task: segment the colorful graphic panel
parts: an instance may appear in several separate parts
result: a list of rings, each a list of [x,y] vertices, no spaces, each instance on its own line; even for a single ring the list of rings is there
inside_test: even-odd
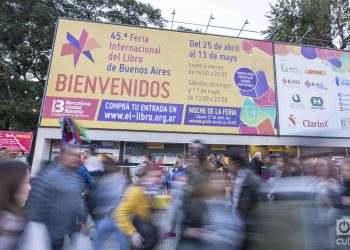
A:
[[[280,135],[287,135],[314,136],[321,137],[350,137],[350,52],[302,46],[298,46],[283,44],[275,44],[275,60],[279,113],[279,117]]]

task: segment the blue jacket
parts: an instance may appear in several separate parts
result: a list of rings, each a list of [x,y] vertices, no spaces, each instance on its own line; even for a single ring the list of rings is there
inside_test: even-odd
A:
[[[90,174],[86,167],[82,164],[76,169],[76,173],[81,177],[85,184],[86,184],[87,188],[90,188],[95,182],[95,181]]]

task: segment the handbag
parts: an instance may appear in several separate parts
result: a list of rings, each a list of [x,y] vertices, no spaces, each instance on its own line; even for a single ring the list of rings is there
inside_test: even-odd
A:
[[[159,242],[159,231],[156,225],[153,224],[135,215],[132,221],[137,231],[143,238],[144,239],[143,244],[143,248],[146,249],[153,249]]]

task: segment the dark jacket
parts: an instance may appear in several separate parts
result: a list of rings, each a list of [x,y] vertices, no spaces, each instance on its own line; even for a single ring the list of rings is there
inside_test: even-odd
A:
[[[76,169],[78,175],[81,176],[81,177],[83,181],[86,185],[86,188],[90,188],[91,187],[95,184],[95,180],[93,178],[90,174],[87,168],[82,164]]]
[[[206,206],[203,199],[206,193],[205,193],[207,185],[209,178],[209,165],[203,165],[200,171],[194,171],[189,173],[189,177],[187,183],[187,187],[185,191],[183,200],[182,205],[183,218],[181,228],[181,236],[179,244],[177,248],[179,250],[184,250],[196,248],[204,246],[202,240],[192,238],[188,238],[183,235],[184,231],[188,228],[202,228],[205,223]]]
[[[76,230],[79,223],[85,222],[87,215],[85,208],[83,199],[81,194],[84,188],[84,186],[79,175],[73,170],[68,169],[60,165],[46,169],[34,182],[26,205],[26,209],[29,221],[43,222],[46,226],[50,235],[53,244],[63,241],[66,234],[71,234]]]
[[[264,164],[262,161],[256,158],[253,158],[250,163],[249,165],[249,169],[255,173],[256,175],[261,176],[262,174],[262,167]]]
[[[246,219],[250,217],[250,216],[257,204],[259,199],[259,192],[258,194],[260,184],[259,180],[255,174],[251,171],[249,171],[245,178],[243,182],[236,209],[242,217]]]
[[[188,195],[184,198],[182,210],[183,212],[183,218],[181,228],[181,235],[179,243],[176,250],[187,250],[205,247],[206,245],[202,240],[195,238],[189,238],[184,235],[185,230],[189,228],[202,228],[205,224],[205,216],[207,213],[207,208],[205,203],[202,198],[193,197],[189,197]]]

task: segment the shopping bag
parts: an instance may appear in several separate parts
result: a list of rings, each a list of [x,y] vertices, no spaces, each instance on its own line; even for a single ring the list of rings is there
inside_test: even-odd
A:
[[[153,249],[159,242],[160,241],[159,236],[159,230],[156,225],[153,224],[137,216],[134,216],[133,220],[133,224],[135,227],[138,233],[140,233],[144,240],[142,244],[145,249]]]
[[[48,231],[45,225],[45,224],[37,222],[31,221],[29,221],[20,239],[19,243],[18,250],[52,250],[50,238]]]

